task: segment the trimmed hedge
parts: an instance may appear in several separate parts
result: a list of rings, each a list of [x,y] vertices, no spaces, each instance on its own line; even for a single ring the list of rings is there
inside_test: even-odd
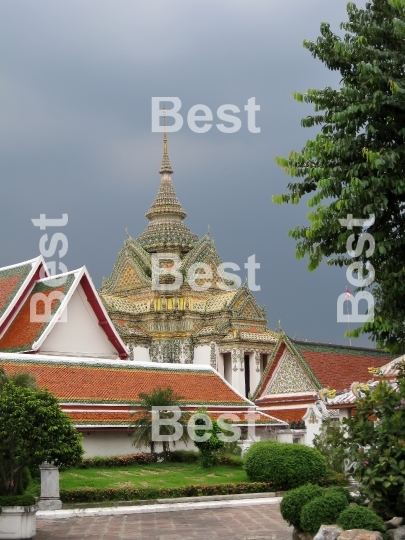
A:
[[[309,483],[317,484],[322,478],[326,478],[328,474],[325,458],[315,449],[302,445],[269,441],[261,441],[253,444],[248,451],[245,458],[245,468],[250,480],[254,482],[271,482],[277,490],[288,490]]]
[[[298,529],[300,529],[300,517],[302,508],[312,500],[323,495],[324,491],[321,487],[311,484],[307,484],[292,490],[285,494],[280,504],[280,511],[284,520]]]
[[[137,453],[128,455],[107,457],[97,457],[84,459],[76,468],[84,469],[95,468],[109,468],[133,465],[146,465],[163,460],[163,453]],[[168,453],[168,462],[188,463],[194,463],[198,461],[199,453],[193,451],[179,450]],[[218,464],[233,466],[242,466],[244,461],[240,456],[234,455],[218,455],[216,460]]]
[[[387,529],[382,519],[372,511],[365,507],[357,506],[347,508],[341,513],[336,523],[344,530],[357,529],[363,529],[371,531],[378,531],[382,533],[385,533]]]
[[[133,454],[121,456],[103,457],[97,457],[84,459],[79,465],[73,468],[87,469],[90,468],[105,468],[126,466],[136,464],[146,465],[157,461],[159,457],[155,454],[145,453],[136,453],[138,454]]]
[[[222,495],[233,494],[271,492],[275,491],[273,483],[251,483],[245,482],[243,483],[220,484],[214,485],[192,485],[175,488],[143,488],[133,489],[129,488],[111,489],[85,489],[61,490],[60,495],[62,502],[67,503],[97,502],[108,501],[125,501],[183,497],[214,495]]]
[[[30,495],[18,495],[16,496],[0,496],[0,507],[19,506],[32,506],[36,504],[36,500],[34,496]]]
[[[341,512],[348,507],[349,503],[346,495],[338,491],[334,491],[314,499],[308,503],[302,508],[300,518],[300,524],[301,528],[304,532],[308,532],[312,534],[316,534],[322,525],[335,524]]]

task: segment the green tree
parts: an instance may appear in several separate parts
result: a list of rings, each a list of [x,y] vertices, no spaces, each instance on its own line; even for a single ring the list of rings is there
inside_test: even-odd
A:
[[[157,387],[150,393],[140,393],[139,396],[142,411],[136,411],[133,415],[134,419],[131,425],[134,429],[133,440],[134,447],[150,447],[152,454],[155,450],[155,444],[152,433],[152,423],[158,419],[153,411],[153,407],[181,407],[184,403],[184,398],[176,394],[172,388],[163,388]],[[180,441],[187,442],[188,438],[187,424],[190,417],[189,413],[185,411],[181,411],[181,417],[176,421],[181,425],[182,433]],[[170,425],[161,425],[159,431],[161,435],[170,436],[174,434],[174,428]],[[162,419],[168,419],[173,418],[173,410],[159,411],[159,417]],[[170,449],[169,441],[162,442],[164,456],[167,460]],[[176,441],[172,441],[175,447]]]
[[[16,384],[12,381],[5,381],[2,386],[0,394],[0,491],[6,495],[17,495],[23,472],[25,468],[35,468],[45,461],[53,463],[57,466],[75,464],[81,460],[83,451],[80,441],[82,436],[76,431],[71,420],[61,409],[56,397],[45,390],[34,390]]]
[[[344,459],[347,458],[346,447],[347,441],[345,435],[346,430],[344,425],[337,421],[326,419],[323,423],[319,434],[314,437],[313,444],[316,449],[325,457],[327,465],[331,470],[344,474]]]
[[[0,367],[0,392],[6,382],[11,382],[17,386],[22,387],[28,388],[32,390],[37,390],[38,388],[35,377],[30,374],[31,373],[25,372],[17,372],[10,376],[6,372],[3,368]]]
[[[398,379],[398,389],[396,390],[385,381],[381,381],[372,391],[365,391],[365,397],[356,401],[356,412],[351,418],[344,420],[348,427],[348,447],[353,460],[357,462],[355,475],[360,481],[362,495],[369,501],[371,508],[385,518],[389,518],[395,515],[404,515],[405,508],[405,377],[403,369]]]
[[[221,451],[225,446],[225,442],[218,437],[219,434],[224,432],[219,426],[216,420],[211,417],[207,412],[206,409],[199,409],[197,412],[197,416],[195,419],[195,426],[201,425],[207,426],[206,419],[208,419],[211,425],[210,429],[196,429],[195,432],[198,437],[208,436],[207,440],[203,441],[194,441],[195,446],[199,449],[199,461],[202,467],[207,468],[211,467],[217,462],[217,458]],[[198,417],[198,415],[202,415],[207,418],[201,417]]]
[[[338,89],[308,90],[306,94],[294,93],[295,100],[315,105],[315,114],[304,118],[300,124],[304,127],[320,127],[320,133],[313,139],[308,141],[301,152],[291,152],[288,158],[276,158],[277,163],[290,175],[301,180],[287,184],[287,193],[273,197],[274,202],[298,204],[302,198],[307,199],[311,210],[308,214],[309,225],[296,227],[288,233],[296,242],[296,253],[298,258],[309,256],[309,270],[314,270],[325,257],[329,265],[345,266],[353,262],[347,253],[348,236],[355,234],[354,249],[358,244],[359,236],[366,231],[374,237],[376,247],[373,255],[367,254],[368,242],[356,261],[364,263],[369,259],[376,272],[373,294],[376,302],[374,319],[352,332],[353,337],[369,331],[372,340],[396,353],[404,352],[405,343],[405,71],[405,0],[373,0],[360,9],[352,3],[347,4],[348,21],[341,24],[344,36],[333,33],[326,22],[321,25],[321,34],[315,42],[304,40],[304,46],[329,69],[341,73],[341,83]],[[339,219],[346,219],[350,214],[356,219],[368,219],[370,215],[376,216],[373,225],[354,226],[351,231],[340,224]]]

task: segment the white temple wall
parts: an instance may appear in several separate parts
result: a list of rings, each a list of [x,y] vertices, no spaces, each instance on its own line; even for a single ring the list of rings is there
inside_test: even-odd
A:
[[[200,345],[195,347],[194,352],[194,358],[193,363],[195,364],[210,365],[210,345]]]
[[[101,457],[126,455],[143,452],[150,453],[150,447],[139,448],[132,445],[132,437],[130,432],[126,431],[95,431],[83,432],[82,445],[85,451],[84,458]],[[197,450],[195,446],[190,441],[186,446],[184,442],[180,441],[171,449],[178,450]],[[162,451],[162,447],[158,445],[156,449],[158,452]]]
[[[225,374],[224,358],[224,354],[223,353],[219,353],[218,358],[218,372],[222,377],[226,379]]]
[[[82,354],[92,356],[117,359],[118,355],[116,350],[108,339],[99,322],[80,284],[79,284],[69,301],[61,317],[61,322],[57,322],[40,348],[40,353],[65,354],[80,356]]]
[[[149,353],[149,348],[140,346],[133,346],[132,349],[133,361],[144,362],[149,362],[151,361]]]
[[[260,363],[260,353],[252,352],[254,353],[250,353],[250,393],[253,395],[259,383],[261,378]],[[256,359],[259,361],[256,363]]]

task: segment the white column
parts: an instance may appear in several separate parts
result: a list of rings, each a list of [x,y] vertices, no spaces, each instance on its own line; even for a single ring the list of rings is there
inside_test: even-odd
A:
[[[232,385],[241,395],[245,396],[245,388],[244,365],[244,351],[240,349],[233,348],[231,353],[232,363]]]

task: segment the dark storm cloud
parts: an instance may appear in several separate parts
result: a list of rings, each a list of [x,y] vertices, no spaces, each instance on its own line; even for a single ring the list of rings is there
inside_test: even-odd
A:
[[[262,108],[256,119],[262,133],[253,135],[247,131],[246,112],[241,113],[242,128],[237,134],[221,134],[214,126],[207,134],[195,134],[185,125],[181,131],[169,135],[169,152],[175,172],[173,179],[180,201],[188,212],[187,225],[201,236],[209,225],[222,259],[242,265],[253,252],[262,266],[257,279],[263,289],[255,295],[261,304],[266,304],[270,327],[276,327],[280,318],[287,333],[318,341],[343,342],[343,326],[336,323],[336,299],[346,286],[345,272],[324,268],[309,274],[304,261],[295,260],[293,241],[287,238],[287,231],[298,223],[305,223],[306,207],[278,207],[270,202],[271,195],[283,192],[288,179],[274,163],[274,155],[287,155],[291,149],[299,149],[314,132],[300,127],[300,119],[310,113],[310,109],[293,101],[291,91],[339,84],[339,78],[302,48],[303,38],[316,39],[321,21],[329,21],[335,30],[346,17],[344,1],[325,0],[186,1],[164,1],[40,0],[34,1],[4,0],[0,6],[2,65],[2,126],[1,131],[2,195],[1,210],[2,244],[0,264],[5,265],[36,256],[41,233],[29,221],[41,213],[56,217],[63,212],[69,213],[67,266],[71,269],[86,264],[99,287],[102,276],[110,273],[125,236],[125,226],[134,238],[147,226],[144,216],[157,192],[162,147],[160,134],[151,133],[151,96],[178,96],[183,101],[183,115],[193,104],[204,103],[214,111],[225,102],[237,105],[241,110],[252,95]]]

